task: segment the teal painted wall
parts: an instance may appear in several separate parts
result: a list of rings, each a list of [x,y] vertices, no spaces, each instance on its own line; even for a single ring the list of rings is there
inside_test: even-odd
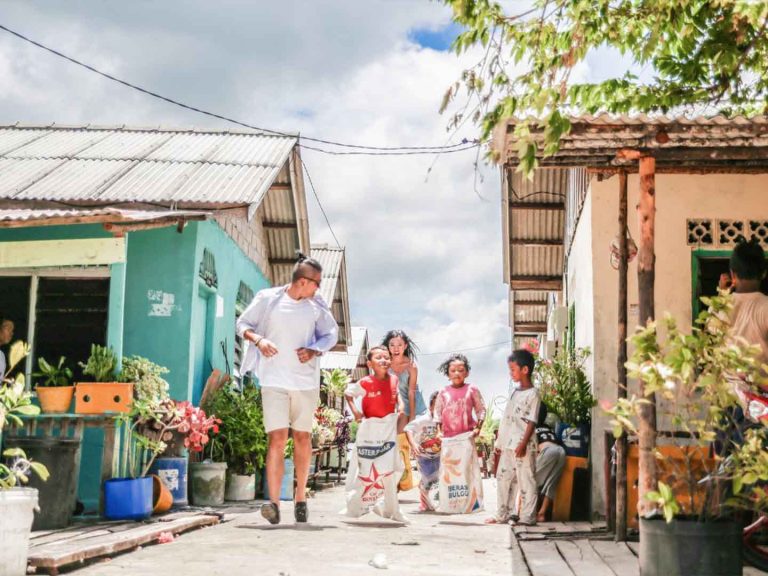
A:
[[[191,326],[190,317],[193,290],[196,276],[195,263],[196,231],[189,226],[181,233],[170,227],[129,233],[128,254],[126,267],[123,348],[124,356],[139,355],[168,368],[170,372],[164,377],[169,381],[171,397],[180,400],[187,399],[188,371],[188,344]]]
[[[254,292],[269,286],[266,276],[240,249],[215,221],[189,223],[181,234],[172,227],[128,233],[126,265],[112,266],[113,282],[124,282],[122,349],[124,355],[141,355],[169,369],[168,379],[172,398],[198,401],[211,366],[224,371],[227,367],[221,343],[225,343],[226,355],[231,371],[234,358],[235,303],[240,281],[245,282]],[[87,429],[84,434],[78,498],[90,512],[97,510],[100,487],[100,464],[103,445],[102,430]],[[99,224],[14,229],[0,229],[0,241],[19,241],[110,237]],[[218,285],[214,290],[205,286],[198,273],[205,248],[215,257]],[[118,323],[110,318],[110,344],[117,348],[119,344]],[[121,307],[110,301],[110,313],[116,313]],[[217,297],[223,300],[217,307]]]
[[[189,373],[195,375],[189,382],[189,398],[194,402],[199,400],[205,380],[210,373],[210,367],[226,370],[228,361],[230,372],[234,366],[235,304],[240,282],[246,283],[255,292],[271,285],[264,274],[241,250],[214,220],[191,224],[197,229],[197,235],[195,279],[196,283],[191,321],[193,337],[190,341],[190,364]],[[207,287],[197,275],[197,267],[202,260],[205,248],[213,254],[215,260],[218,285],[215,291]],[[217,314],[217,298],[224,300],[218,307],[221,314]],[[224,352],[226,348],[226,361]]]

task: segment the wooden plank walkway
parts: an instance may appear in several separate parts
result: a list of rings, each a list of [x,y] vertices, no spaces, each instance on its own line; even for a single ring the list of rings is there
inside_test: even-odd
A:
[[[607,533],[604,525],[579,522],[551,523],[540,523],[534,527],[514,526],[512,540],[513,573],[517,576],[639,576],[638,542],[614,542]],[[767,573],[745,565],[742,576],[765,576]]]
[[[52,575],[58,574],[60,568],[135,549],[140,546],[157,542],[158,538],[162,533],[169,532],[175,535],[193,529],[218,524],[221,518],[218,514],[191,511],[173,513],[158,517],[146,522],[102,522],[74,525],[62,530],[33,532],[31,536],[28,560],[29,566]]]

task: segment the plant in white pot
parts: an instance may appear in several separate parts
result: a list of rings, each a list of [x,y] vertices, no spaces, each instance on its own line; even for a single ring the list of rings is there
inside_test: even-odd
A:
[[[690,335],[681,332],[672,318],[665,318],[663,338],[654,322],[639,330],[629,339],[635,349],[627,366],[630,376],[643,380],[647,396],[655,393],[658,399],[658,420],[664,432],[658,434],[656,464],[659,479],[657,490],[648,494],[647,499],[655,504],[647,516],[640,518],[640,567],[642,576],[718,574],[723,576],[742,574],[741,546],[742,531],[728,494],[735,492],[757,512],[768,512],[766,498],[759,499],[761,478],[768,479],[768,461],[763,448],[768,440],[765,426],[739,421],[739,389],[758,390],[759,373],[755,364],[756,349],[729,335],[729,319],[732,303],[728,295],[703,299],[708,308],[697,319]],[[636,434],[639,406],[649,400],[633,396],[619,401],[607,411],[613,415],[614,434]],[[759,446],[759,458],[751,458],[754,446]],[[739,440],[746,426],[747,443]]]
[[[39,371],[32,374],[33,378],[37,379],[35,387],[41,407],[42,413],[65,413],[69,411],[74,393],[74,386],[72,382],[73,373],[66,363],[66,358],[61,356],[57,364],[51,364],[42,357],[38,358]]]
[[[3,457],[8,459],[6,463],[0,461],[0,543],[0,564],[6,576],[22,576],[26,574],[29,536],[38,500],[37,490],[23,487],[33,472],[43,480],[48,480],[48,471],[42,464],[29,461],[22,450],[14,448],[3,451]],[[0,375],[0,440],[4,429],[9,424],[22,425],[20,415],[34,416],[39,413],[39,408],[31,404],[31,394],[26,390],[23,375],[19,374],[15,379],[10,379],[6,376],[29,352],[28,346],[18,340],[10,348],[7,374]]]
[[[214,413],[221,422],[215,444],[213,446],[214,460],[224,461],[227,465],[225,499],[235,501],[253,500],[256,496],[257,487],[261,487],[261,471],[264,466],[267,450],[267,437],[263,421],[263,412],[260,389],[251,383],[245,385],[241,390],[231,383],[218,389],[205,407],[208,412]]]

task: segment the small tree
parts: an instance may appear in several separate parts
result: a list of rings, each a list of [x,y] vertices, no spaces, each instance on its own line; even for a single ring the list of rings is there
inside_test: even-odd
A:
[[[544,129],[544,155],[555,154],[561,137],[571,129],[566,114],[627,113],[647,113],[689,110],[730,115],[768,113],[768,33],[768,3],[762,1],[726,0],[534,0],[532,8],[518,14],[508,14],[495,0],[442,0],[453,9],[453,20],[463,28],[452,46],[458,54],[479,45],[485,53],[478,63],[463,72],[462,79],[447,90],[442,109],[466,87],[468,105],[451,119],[452,127],[471,117],[480,127],[485,140],[500,121],[514,116],[520,119],[515,128],[519,147],[520,169],[530,174],[536,166],[537,146],[530,134],[533,129]],[[626,64],[616,68],[616,74],[602,81],[574,81],[576,68],[598,49],[615,51]]]

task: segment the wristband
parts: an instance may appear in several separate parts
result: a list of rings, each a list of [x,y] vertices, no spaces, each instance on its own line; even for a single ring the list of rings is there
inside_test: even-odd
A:
[[[258,344],[262,341],[264,337],[263,336],[259,336],[258,338],[253,341],[254,345],[258,347]]]

